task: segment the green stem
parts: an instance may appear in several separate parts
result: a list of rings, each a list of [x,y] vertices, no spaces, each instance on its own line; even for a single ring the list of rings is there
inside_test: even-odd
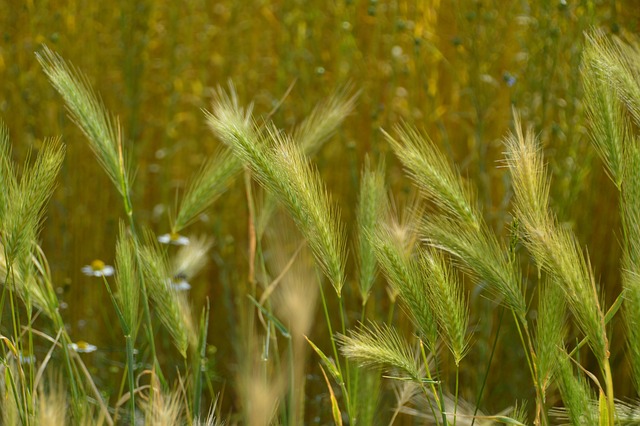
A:
[[[420,347],[426,374],[428,381],[429,379],[432,394],[435,399],[438,406],[440,405],[438,396],[432,378],[426,354],[422,340],[420,340]],[[420,382],[420,385],[427,400],[437,426],[440,424],[436,411],[431,402],[431,396],[424,385],[424,383]]]
[[[352,386],[349,361],[345,359],[345,367],[347,388],[349,391],[349,395],[354,397],[349,399],[350,403],[348,407],[348,411],[350,420],[350,424],[355,424],[356,420],[354,411],[355,407],[351,406],[357,402],[357,396],[356,389],[353,389]],[[339,308],[341,324],[341,331],[343,335],[346,335],[346,326],[345,315],[344,300],[342,296],[343,295],[339,295]],[[339,363],[338,357],[335,362]],[[332,339],[333,341],[333,334]]]
[[[348,413],[350,420],[353,419],[351,411],[351,405],[348,391],[345,384],[344,376],[342,372],[341,364],[339,361],[338,353],[330,318],[326,299],[322,284],[319,285],[319,286],[322,303],[326,321],[330,337],[333,353],[336,361],[335,363],[339,373],[342,378],[343,378],[339,384],[343,393]]]
[[[457,420],[457,409],[458,405],[459,387],[459,364],[456,363],[455,382],[455,387],[454,408],[454,419],[453,426],[456,426]]]
[[[128,381],[130,393],[130,417],[131,425],[135,425],[135,412],[136,408],[135,403],[135,386],[134,371],[135,367],[134,352],[134,340],[130,334],[126,334],[125,337],[126,344],[127,366],[127,371]]]
[[[389,311],[387,319],[387,324],[391,325],[393,321],[396,303],[393,300],[390,305]]]
[[[443,394],[442,389],[442,384],[441,381],[437,388],[440,401],[439,406],[442,416],[443,421],[443,425],[448,425],[448,421],[446,413],[446,408]],[[440,377],[438,356],[436,350],[433,351],[435,369],[436,367],[436,377]]]
[[[486,370],[482,382],[481,387],[476,400],[475,409],[473,414],[472,421],[470,426],[474,426],[475,421],[477,413],[479,409],[480,404],[487,381],[493,357],[496,351],[497,343],[499,336],[505,310],[503,306],[500,311],[498,325],[495,338],[492,347]]]
[[[604,361],[604,374],[606,390],[607,401],[608,409],[608,424],[611,426],[615,426],[615,405],[613,383],[611,370],[608,356]]]
[[[296,407],[296,398],[295,379],[294,357],[293,346],[293,339],[290,337],[288,346],[289,358],[290,381],[289,400],[289,425],[293,426],[297,425],[300,419],[298,419],[295,413],[297,412]]]
[[[196,418],[200,418],[201,410],[202,386],[203,379],[206,369],[206,346],[208,331],[210,308],[209,300],[207,297],[207,302],[202,314],[200,326],[199,345],[195,355],[196,357],[196,362],[195,364],[198,370],[195,374],[193,405],[193,414]]]
[[[80,421],[82,417],[82,406],[85,402],[80,393],[71,362],[71,358],[69,354],[69,346],[72,342],[67,333],[62,319],[58,311],[56,311],[57,315],[54,319],[55,326],[58,331],[62,330],[62,350],[65,366],[71,385],[72,400],[73,414],[76,421]]]
[[[532,338],[529,331],[527,322],[524,316],[519,317],[514,313],[514,318],[524,351],[527,362],[534,385],[536,396],[536,415],[534,424],[538,425],[543,424],[547,424],[548,422],[545,406],[545,397],[540,378],[538,376],[537,359],[533,344]],[[524,331],[524,337],[523,335],[522,331]]]
[[[153,327],[150,314],[149,301],[146,284],[142,271],[142,268],[137,268],[141,292],[144,317],[146,325],[147,336],[149,343],[154,366],[159,379],[163,386],[166,386],[166,381],[162,373],[162,370],[157,357]],[[133,239],[135,247],[137,265],[142,265],[142,260],[140,257],[140,243],[133,217],[133,212],[131,209],[131,204],[128,194],[125,198],[125,208],[128,209],[126,213],[128,218]],[[153,392],[153,387],[151,387],[149,392]]]

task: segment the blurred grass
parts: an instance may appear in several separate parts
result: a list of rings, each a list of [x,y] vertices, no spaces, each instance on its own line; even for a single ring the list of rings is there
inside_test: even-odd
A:
[[[613,33],[640,30],[640,11],[633,1],[478,1],[472,0],[392,1],[192,1],[42,2],[9,0],[0,3],[0,114],[11,132],[17,157],[21,160],[30,146],[40,147],[46,136],[61,135],[68,145],[66,160],[42,237],[43,246],[69,308],[64,314],[73,335],[106,348],[94,363],[95,370],[111,366],[115,373],[124,354],[109,354],[119,336],[108,328],[111,307],[106,307],[104,288],[80,273],[80,268],[97,257],[113,264],[118,227],[118,196],[95,162],[79,130],[68,119],[62,103],[49,84],[33,54],[44,42],[84,72],[109,109],[120,115],[126,138],[131,140],[137,164],[133,198],[141,219],[161,233],[169,230],[168,210],[174,207],[177,192],[183,191],[188,177],[219,144],[207,130],[201,108],[208,108],[214,86],[233,78],[243,104],[255,100],[257,113],[268,114],[294,81],[293,90],[273,116],[277,124],[290,129],[335,88],[350,82],[361,91],[356,110],[316,159],[319,170],[349,226],[354,223],[359,174],[365,153],[387,157],[389,183],[395,193],[408,193],[410,185],[378,129],[402,121],[422,127],[478,187],[478,197],[490,226],[505,234],[511,190],[497,160],[502,159],[502,141],[511,120],[511,105],[515,105],[540,136],[553,177],[552,202],[562,225],[573,227],[582,246],[589,246],[593,267],[601,282],[619,286],[620,252],[616,195],[589,143],[578,71],[584,31],[596,27]],[[209,296],[213,304],[210,336],[221,368],[230,368],[230,299],[244,297],[248,270],[247,206],[240,178],[201,220],[186,232],[214,234],[213,265],[194,283],[191,295],[197,307]],[[518,398],[531,398],[527,375],[513,372],[523,361],[521,352],[510,349],[517,336],[510,325],[501,332],[496,363],[505,366],[490,378],[491,397],[484,402],[490,412],[500,410]],[[469,364],[486,365],[499,313],[494,304],[474,291],[469,299],[478,335]],[[462,371],[462,396],[478,389],[479,373]],[[383,288],[374,289],[370,309],[382,314],[386,305]],[[355,282],[347,283],[347,311],[358,312]],[[621,378],[627,367],[613,346],[613,364]],[[96,380],[116,380],[120,376],[99,372]],[[618,287],[606,290],[608,295],[618,294]]]

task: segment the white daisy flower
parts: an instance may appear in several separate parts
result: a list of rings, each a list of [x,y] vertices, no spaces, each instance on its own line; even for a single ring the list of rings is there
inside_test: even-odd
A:
[[[80,269],[85,275],[90,276],[98,277],[105,276],[111,276],[114,274],[115,270],[113,266],[107,265],[101,260],[97,259],[92,261],[90,265],[86,265]]]
[[[174,245],[185,246],[189,244],[190,240],[186,237],[174,232],[165,234],[158,236],[158,242],[165,244],[170,244]]]
[[[191,286],[187,280],[187,278],[184,274],[178,273],[180,274],[175,275],[171,278],[166,278],[166,285],[172,289],[176,291],[185,291],[190,290]]]
[[[20,356],[19,356],[21,365],[22,364],[34,364],[36,360],[35,356],[33,355],[28,355],[26,356],[21,353],[20,352]]]
[[[190,289],[191,289],[191,285],[184,279],[179,279],[181,280],[171,280],[171,286],[174,290],[179,291],[186,291]]]
[[[85,341],[77,341],[79,342],[72,343],[68,345],[68,347],[76,352],[81,353],[89,353],[93,352],[97,350],[97,346],[91,344]]]

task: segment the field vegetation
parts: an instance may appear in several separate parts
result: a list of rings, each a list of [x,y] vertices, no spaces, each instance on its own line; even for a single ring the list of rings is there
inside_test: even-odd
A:
[[[640,47],[638,10],[632,1],[347,0],[327,2],[280,1],[70,2],[0,2],[0,324],[0,423],[32,425],[97,424],[314,425],[490,425],[615,425],[640,424]]]

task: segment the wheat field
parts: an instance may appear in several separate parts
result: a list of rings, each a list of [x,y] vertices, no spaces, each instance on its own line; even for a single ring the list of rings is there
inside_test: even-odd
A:
[[[328,2],[291,0],[62,2],[0,1],[0,294],[0,424],[181,424],[312,425],[637,424],[640,392],[640,197],[638,130],[640,123],[640,12],[633,1],[336,0]]]

